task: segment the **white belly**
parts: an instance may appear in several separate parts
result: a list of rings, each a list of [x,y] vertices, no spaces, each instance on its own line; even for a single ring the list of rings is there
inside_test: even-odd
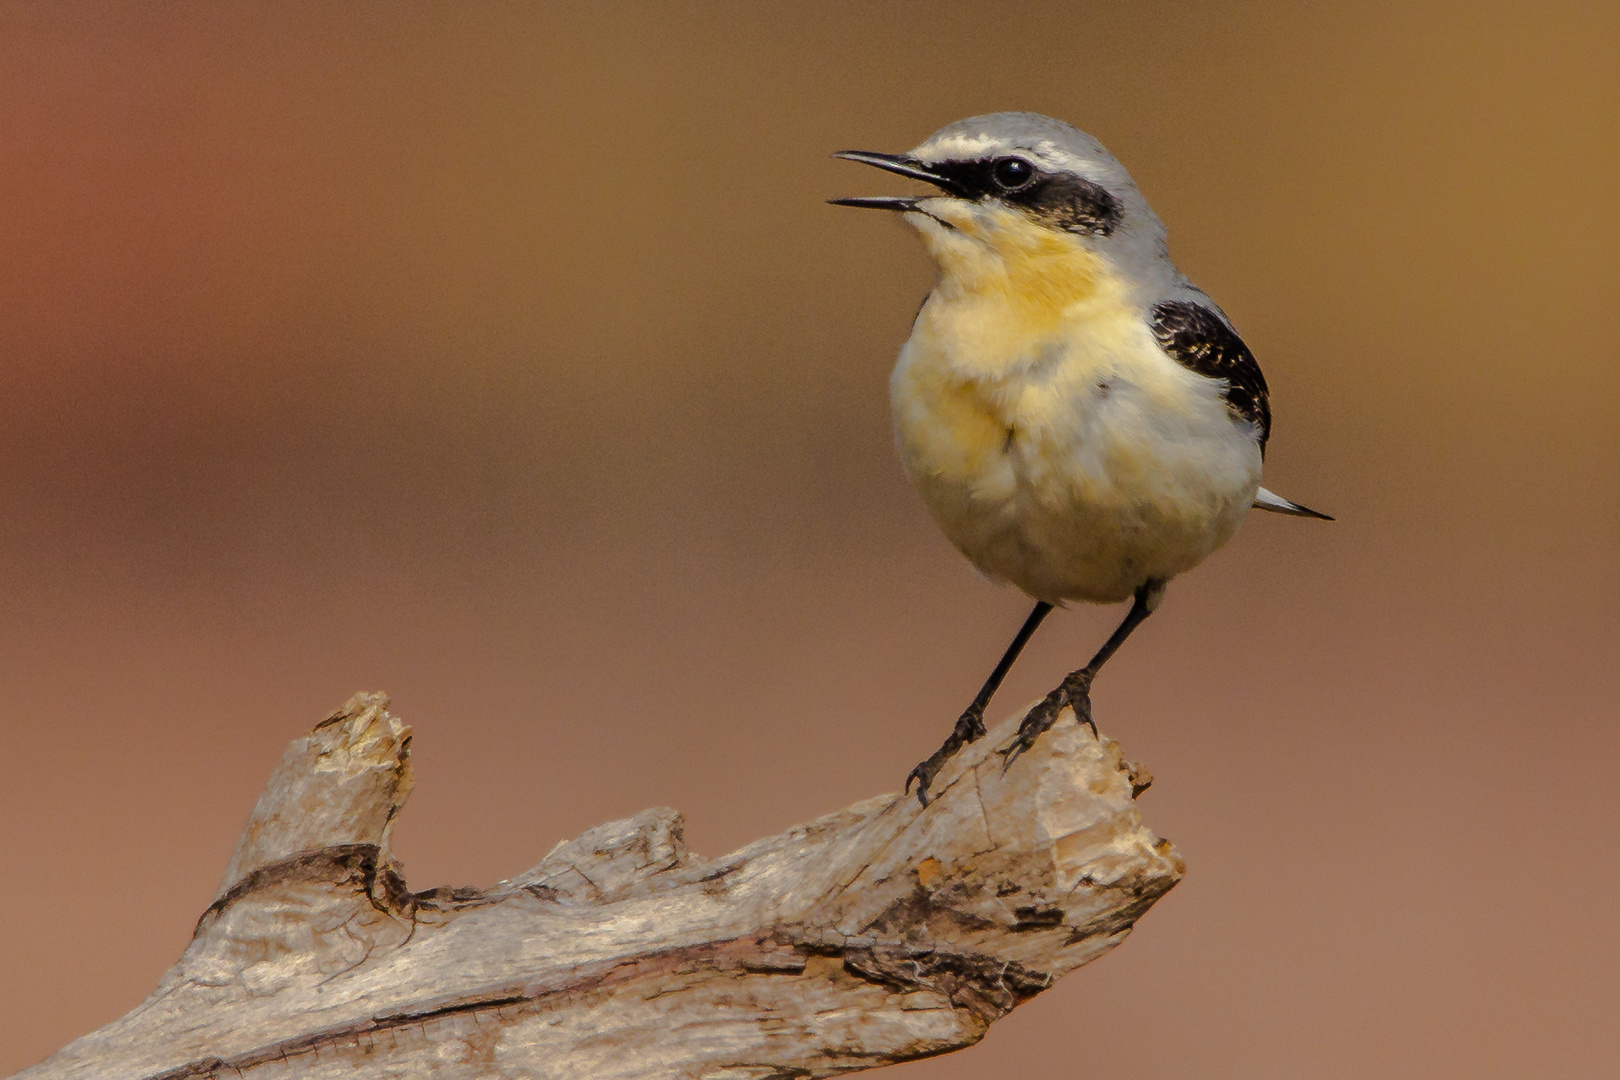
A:
[[[1187,371],[1163,354],[1139,320],[1131,317],[1047,343],[1036,356],[989,374],[943,347],[923,320],[903,350],[891,383],[898,444],[908,474],[949,539],[987,576],[1015,584],[1037,600],[1123,601],[1148,580],[1167,580],[1195,566],[1233,535],[1251,504],[1260,479],[1261,457],[1253,435],[1227,412],[1217,384]]]

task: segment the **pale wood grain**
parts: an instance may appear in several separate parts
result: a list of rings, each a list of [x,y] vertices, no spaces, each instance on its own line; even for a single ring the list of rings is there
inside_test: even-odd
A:
[[[534,868],[492,888],[411,892],[387,850],[390,823],[411,788],[410,729],[389,713],[384,694],[360,694],[288,749],[273,773],[191,945],[142,1006],[20,1075],[30,1080],[318,1077],[761,1078],[834,1075],[958,1049],[980,1040],[991,1021],[1116,944],[1185,870],[1175,850],[1143,826],[1134,800],[1147,778],[1068,715],[1003,777],[996,748],[1009,742],[1016,718],[964,750],[937,779],[929,808],[899,794],[878,796],[711,861],[687,851],[676,811],[655,808],[562,842]]]

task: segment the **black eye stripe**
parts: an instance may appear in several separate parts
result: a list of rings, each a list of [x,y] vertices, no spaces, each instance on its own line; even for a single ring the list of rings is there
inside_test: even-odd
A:
[[[974,199],[995,198],[1022,209],[1063,230],[1090,235],[1108,236],[1119,226],[1123,216],[1123,206],[1118,198],[1101,186],[1071,173],[1046,171],[1026,159],[1005,155],[994,158],[948,161],[928,164],[928,168],[942,177],[964,197]],[[1013,189],[998,179],[997,169],[1014,160],[1030,165],[1031,174],[1027,182]]]

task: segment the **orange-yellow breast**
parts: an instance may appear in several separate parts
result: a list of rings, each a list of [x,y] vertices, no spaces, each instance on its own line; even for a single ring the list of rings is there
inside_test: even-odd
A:
[[[891,380],[898,444],[908,472],[947,536],[989,576],[1009,580],[1041,599],[1123,600],[1148,577],[1168,578],[1195,565],[1231,536],[1251,500],[1259,478],[1259,449],[1227,415],[1216,384],[1179,367],[1160,350],[1126,289],[1103,260],[1071,240],[1021,222],[973,219],[957,229],[923,229],[942,271],[940,283],[920,313]]]

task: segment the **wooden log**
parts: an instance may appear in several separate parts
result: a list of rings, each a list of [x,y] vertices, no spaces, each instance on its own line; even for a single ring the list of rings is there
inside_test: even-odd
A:
[[[946,1052],[976,1043],[994,1020],[1116,944],[1185,871],[1177,852],[1142,825],[1134,799],[1149,781],[1117,748],[1066,717],[1003,776],[996,748],[1010,741],[1016,717],[958,755],[938,779],[928,808],[901,794],[883,794],[711,861],[687,851],[678,812],[654,808],[559,844],[533,869],[487,889],[410,891],[388,848],[389,825],[411,789],[410,729],[388,712],[386,695],[362,693],[289,747],[270,779],[189,948],[140,1007],[18,1076],[32,1080],[413,1076],[750,1080],[834,1075]]]

